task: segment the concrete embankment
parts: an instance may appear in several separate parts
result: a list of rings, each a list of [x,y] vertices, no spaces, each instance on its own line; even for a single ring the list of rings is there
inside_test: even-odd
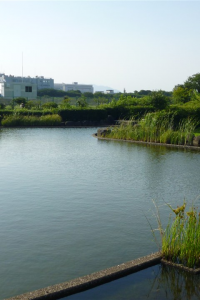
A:
[[[88,275],[66,282],[58,284],[41,289],[10,298],[5,300],[57,300],[67,296],[81,292],[95,287],[109,282],[122,277],[147,268],[155,265],[160,263],[161,259],[161,255],[159,251],[155,253],[139,258],[119,265]]]

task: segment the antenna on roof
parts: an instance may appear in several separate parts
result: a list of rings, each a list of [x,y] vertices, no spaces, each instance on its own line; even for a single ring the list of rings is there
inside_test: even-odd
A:
[[[23,51],[22,53],[22,83],[23,81]]]

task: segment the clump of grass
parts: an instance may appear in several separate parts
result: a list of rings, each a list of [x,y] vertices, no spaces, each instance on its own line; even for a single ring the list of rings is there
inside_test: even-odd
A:
[[[169,206],[175,215],[175,217],[172,221],[170,216],[170,219],[166,229],[162,235],[162,254],[165,259],[173,262],[178,263],[191,268],[196,268],[200,267],[200,214],[194,206],[191,207],[188,212],[185,212],[186,202],[184,202],[183,205],[174,209],[169,205]]]
[[[53,114],[55,115],[45,115],[40,117],[36,116],[31,116],[13,115],[4,117],[1,122],[2,126],[8,127],[25,126],[31,127],[34,126],[57,126],[61,124],[61,118],[59,115]]]
[[[176,129],[174,129],[174,116],[172,116],[168,113],[158,112],[156,113],[147,113],[145,117],[138,122],[138,124],[134,125],[131,119],[130,122],[121,123],[120,126],[112,128],[111,132],[107,134],[107,137],[119,139],[132,140],[150,142],[163,143],[183,145],[192,145],[194,135],[194,131],[198,123],[193,119],[186,119],[181,121]]]
[[[154,229],[153,228],[148,218],[145,216],[148,222],[152,232],[154,240],[158,247],[161,253],[163,258],[174,263],[181,264],[187,267],[195,269],[200,267],[200,213],[193,204],[186,213],[186,201],[184,201],[182,206],[179,206],[174,210],[169,203],[168,205],[174,214],[174,218],[170,215],[168,223],[165,230],[163,227],[161,220],[159,208],[156,202],[153,199],[153,203],[155,207],[155,211],[153,212],[153,216],[156,221],[158,228]],[[156,234],[157,230],[160,234],[160,240]]]

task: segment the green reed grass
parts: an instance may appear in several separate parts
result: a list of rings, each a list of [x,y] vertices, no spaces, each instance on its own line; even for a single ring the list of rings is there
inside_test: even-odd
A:
[[[168,205],[176,216],[172,221],[172,217],[170,217],[169,222],[163,234],[162,230],[162,254],[165,259],[173,262],[178,263],[191,268],[196,268],[200,267],[200,214],[194,206],[191,207],[188,212],[185,212],[186,202],[184,202],[183,205],[174,209],[169,205]]]
[[[40,117],[34,116],[29,116],[13,115],[4,117],[2,121],[1,122],[2,126],[8,127],[25,126],[31,127],[34,126],[57,126],[61,124],[61,118],[59,115],[53,114],[55,115],[45,115]]]
[[[192,141],[194,136],[194,131],[198,123],[193,119],[187,119],[181,121],[176,129],[174,129],[174,116],[172,116],[168,113],[156,112],[158,113],[147,113],[145,117],[139,121],[137,125],[132,125],[132,119],[130,122],[122,123],[117,127],[112,128],[111,132],[105,136],[118,139],[132,140],[149,142],[164,143],[183,145],[192,145]]]
[[[153,203],[155,207],[155,211],[153,212],[153,216],[157,223],[158,228],[154,229],[153,228],[148,218],[145,216],[150,227],[153,235],[154,241],[157,245],[161,253],[163,258],[174,263],[181,264],[187,267],[195,269],[200,267],[200,214],[197,209],[194,205],[186,212],[186,202],[184,201],[183,205],[174,209],[168,204],[167,204],[173,212],[174,216],[170,215],[168,223],[164,230],[161,221],[159,207],[153,199]],[[160,234],[161,239],[158,239],[156,232],[157,230]]]

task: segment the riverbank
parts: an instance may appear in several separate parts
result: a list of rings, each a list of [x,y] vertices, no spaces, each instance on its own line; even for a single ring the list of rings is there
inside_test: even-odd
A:
[[[110,138],[98,136],[96,132],[95,134],[94,132],[93,137],[100,139],[98,140],[104,140],[126,142],[131,143],[142,144],[149,145],[164,146],[174,148],[179,148],[191,150],[196,150],[200,151],[200,147],[198,146],[179,145],[163,143],[148,142],[140,141],[130,140],[122,139]]]
[[[139,120],[138,122],[133,122],[133,120],[123,122],[118,126],[113,126],[108,129],[102,130],[97,132],[97,136],[107,138],[120,140],[124,140],[149,143],[169,145],[184,146],[200,147],[200,134],[199,121],[194,119],[182,119],[177,125],[174,121],[174,117],[164,112],[158,112],[154,113],[150,113],[146,114],[144,118]]]

